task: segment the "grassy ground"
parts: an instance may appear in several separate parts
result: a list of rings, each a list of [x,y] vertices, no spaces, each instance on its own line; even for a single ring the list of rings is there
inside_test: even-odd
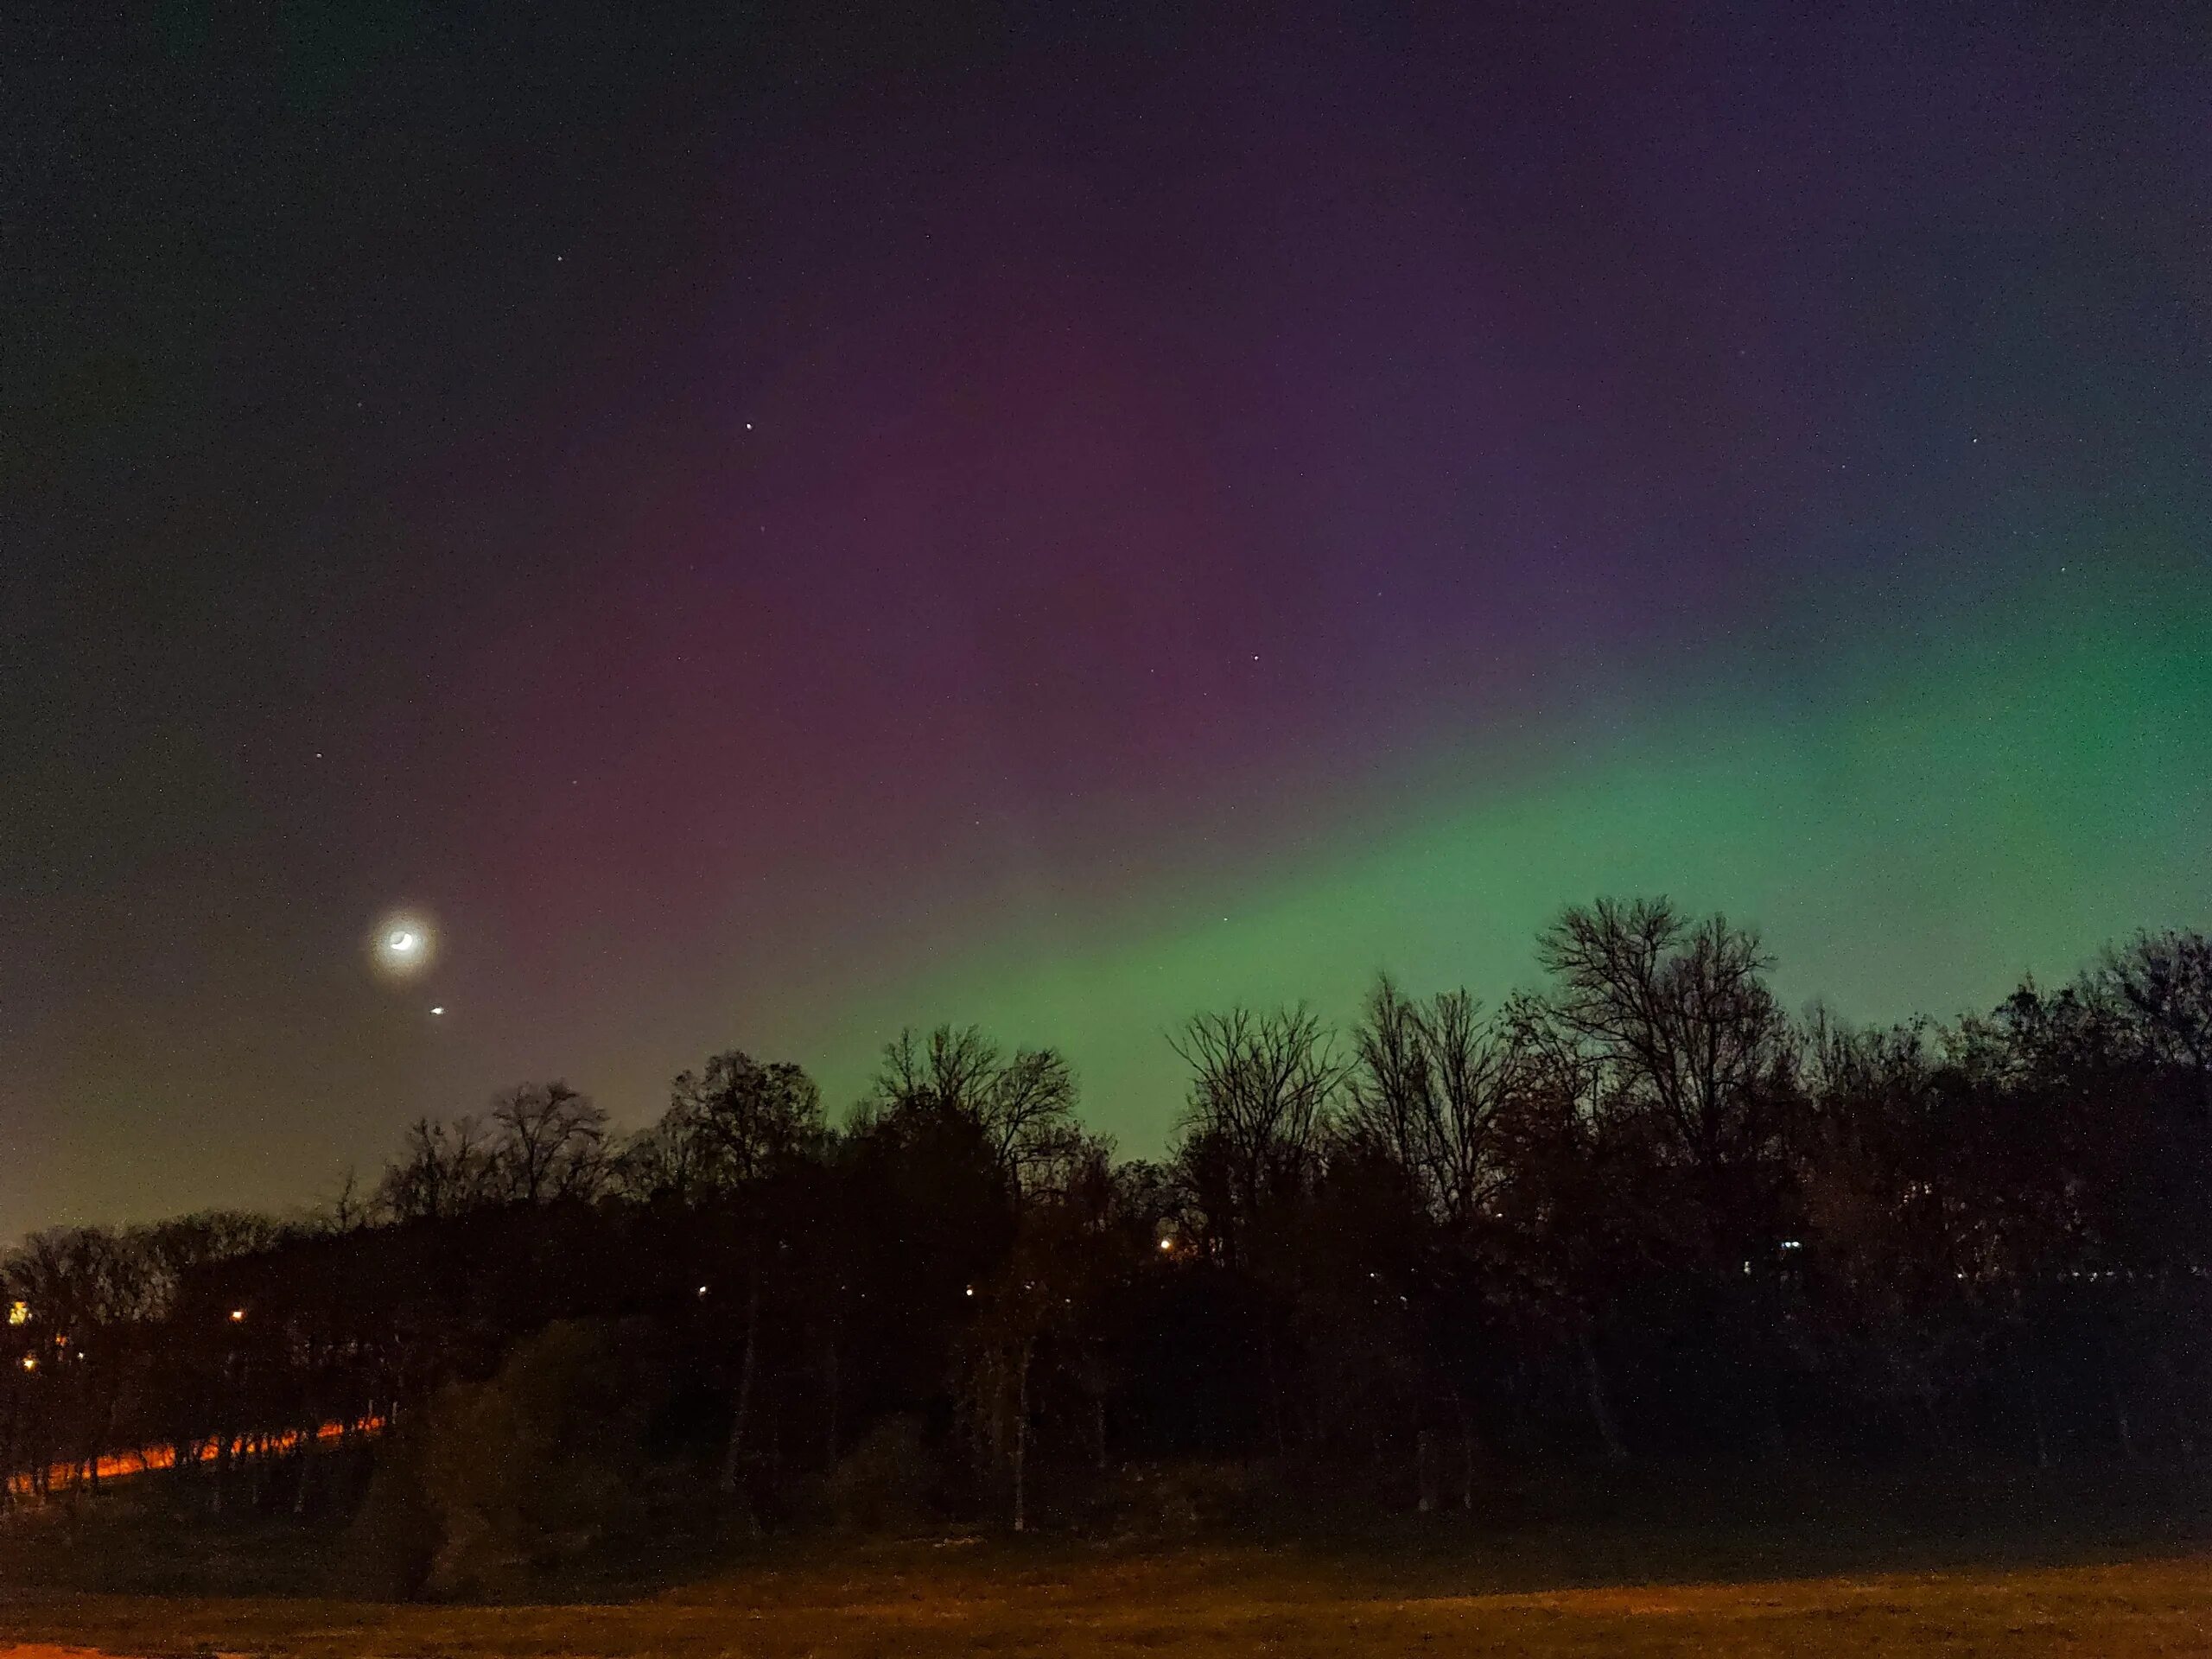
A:
[[[141,1656],[218,1650],[363,1659],[367,1656],[753,1656],[765,1659],[988,1654],[1359,1656],[1433,1653],[1554,1656],[1976,1654],[1980,1655],[2212,1656],[2212,1558],[2201,1512],[2131,1495],[2031,1483],[1874,1494],[1770,1486],[1729,1494],[1648,1487],[1583,1498],[1562,1512],[1483,1520],[1429,1518],[1335,1534],[1160,1543],[946,1540],[763,1549],[680,1585],[557,1605],[450,1607],[353,1603],[300,1595],[119,1594],[65,1586],[118,1577],[86,1566],[127,1546],[97,1528],[48,1529],[1,1552],[0,1642],[72,1643]],[[299,1572],[304,1544],[247,1530],[231,1535],[230,1582],[259,1587]]]
[[[1414,1592],[1300,1554],[1245,1548],[1082,1559],[989,1553],[950,1567],[920,1553],[766,1573],[624,1605],[439,1608],[277,1599],[14,1599],[0,1609],[0,1632],[15,1640],[88,1644],[129,1655],[244,1650],[351,1659],[358,1656],[760,1656],[761,1659],[1050,1653],[1060,1659],[1131,1654],[1330,1656],[1432,1653],[1565,1656],[1949,1654],[2200,1656],[2212,1651],[2212,1556],[2100,1566],[1478,1595]]]

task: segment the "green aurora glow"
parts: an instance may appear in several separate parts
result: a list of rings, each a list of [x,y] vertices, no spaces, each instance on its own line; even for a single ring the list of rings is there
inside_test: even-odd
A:
[[[983,941],[808,1034],[833,1101],[858,1094],[874,1046],[901,1022],[974,1021],[1008,1041],[1060,1044],[1080,1068],[1089,1119],[1137,1156],[1159,1148],[1179,1105],[1182,1077],[1163,1033],[1199,1007],[1306,1000],[1341,1018],[1381,968],[1421,990],[1462,983],[1492,999],[1531,976],[1531,938],[1563,903],[1603,893],[1658,893],[1758,925],[1778,961],[1777,986],[1794,1004],[1819,998],[1848,1017],[1877,1020],[1991,1006],[2024,973],[2064,976],[2104,941],[2144,925],[2205,925],[2212,912],[2212,603],[2168,566],[2126,588],[2108,573],[2094,607],[2063,582],[2001,627],[1950,634],[1924,618],[1919,640],[1859,652],[1795,699],[1712,696],[1609,734],[1551,742],[1552,764],[1532,769],[1494,751],[1456,760],[1456,779],[1400,791],[1400,815],[1232,881],[1191,881],[1114,914],[1063,915],[1052,929]]]

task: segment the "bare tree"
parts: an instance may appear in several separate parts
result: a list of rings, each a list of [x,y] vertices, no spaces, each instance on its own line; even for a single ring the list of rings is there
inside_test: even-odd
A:
[[[885,1047],[873,1095],[878,1111],[944,1114],[971,1122],[1010,1179],[1031,1186],[1078,1151],[1081,1136],[1075,1117],[1077,1090],[1072,1071],[1060,1054],[1052,1049],[1020,1049],[1009,1058],[977,1028],[939,1026],[924,1039],[907,1029]]]
[[[607,1113],[562,1080],[542,1084],[521,1084],[494,1096],[491,1121],[495,1136],[490,1154],[495,1178],[511,1201],[536,1204],[594,1196],[605,1179]]]
[[[2139,933],[2123,948],[2106,951],[2098,980],[2133,1017],[2151,1057],[2158,1062],[2183,1065],[2212,1080],[2212,940],[2201,934],[2171,931],[2164,933]]]
[[[1242,1007],[1195,1016],[1168,1040],[1192,1071],[1190,1091],[1180,1128],[1186,1161],[1210,1160],[1217,1166],[1227,1199],[1244,1222],[1258,1215],[1272,1199],[1304,1188],[1315,1172],[1346,1069],[1336,1056],[1333,1038],[1302,1004],[1294,1009],[1257,1012]]]
[[[1039,1346],[1072,1334],[1099,1287],[1103,1258],[1095,1238],[1110,1194],[1101,1191],[1048,1199],[1030,1206],[1006,1262],[980,1289],[976,1315],[960,1341],[957,1358],[966,1403],[994,1463],[1003,1469],[1010,1483],[1012,1529],[1027,1531],[1029,1467]]]
[[[1522,1067],[1512,1023],[1484,1017],[1481,1004],[1463,990],[1439,994],[1425,1004],[1407,998],[1385,975],[1378,980],[1353,1039],[1357,1062],[1351,1074],[1346,1130],[1355,1140],[1380,1152],[1403,1172],[1415,1197],[1433,1217],[1449,1224],[1462,1223],[1483,1211],[1503,1178],[1497,1151],[1500,1122],[1513,1096]]]
[[[386,1171],[378,1186],[379,1207],[398,1221],[444,1219],[493,1201],[495,1166],[482,1122],[471,1115],[443,1122],[420,1117],[404,1133],[401,1155]]]
[[[608,1155],[609,1180],[614,1191],[626,1199],[643,1205],[663,1199],[685,1205],[697,1199],[708,1185],[707,1148],[687,1110],[674,1105],[659,1121],[623,1139]]]
[[[700,1071],[682,1073],[673,1081],[671,1108],[649,1140],[637,1144],[632,1171],[664,1183],[664,1190],[715,1192],[736,1200],[739,1222],[736,1247],[743,1288],[741,1346],[720,1473],[721,1490],[734,1494],[741,1484],[760,1369],[764,1292],[776,1255],[767,1234],[779,1178],[801,1160],[819,1151],[826,1139],[818,1087],[801,1067],[787,1062],[760,1063],[739,1049],[712,1055]]]
[[[663,1121],[667,1157],[709,1185],[740,1187],[760,1179],[777,1166],[816,1147],[824,1131],[819,1088],[801,1067],[787,1062],[759,1063],[739,1049],[712,1055],[699,1072],[684,1071],[673,1081],[671,1110]]]
[[[350,1165],[342,1172],[337,1188],[322,1209],[322,1222],[329,1231],[341,1236],[371,1224],[376,1217],[375,1196],[365,1189],[357,1169]]]
[[[1719,915],[1694,924],[1663,900],[1599,900],[1592,907],[1569,907],[1539,941],[1539,958],[1555,982],[1548,1007],[1555,1021],[1584,1046],[1599,1066],[1603,1109],[1650,1111],[1686,1160],[1709,1173],[1731,1159],[1757,1152],[1771,1127],[1764,1111],[1775,1077],[1789,1056],[1789,1025],[1762,977],[1770,964],[1755,932],[1732,927]]]
[[[283,1228],[266,1217],[235,1211],[205,1211],[155,1224],[144,1230],[142,1251],[150,1283],[147,1294],[156,1311],[164,1312],[188,1275],[211,1264],[270,1250],[283,1236]]]

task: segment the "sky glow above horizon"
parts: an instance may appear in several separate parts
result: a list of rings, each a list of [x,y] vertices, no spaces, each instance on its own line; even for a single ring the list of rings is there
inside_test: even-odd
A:
[[[2057,979],[2133,927],[2212,924],[2212,143],[2200,117],[2212,51],[2176,9],[2019,7],[1973,21],[1900,4],[1784,20],[1751,5],[1597,26],[1573,9],[1342,17],[1259,36],[1192,16],[851,36],[810,20],[665,37],[596,7],[521,45],[392,22],[283,48],[232,79],[158,54],[101,144],[54,152],[41,231],[61,276],[25,309],[26,560],[0,575],[24,679],[11,693],[6,937],[40,943],[0,966],[1,1235],[43,1223],[305,1201],[384,1158],[412,1117],[469,1110],[518,1078],[565,1077],[634,1126],[661,1109],[671,1075],[725,1046],[808,1065],[842,1107],[899,1025],[953,1020],[1070,1053],[1093,1122],[1134,1156],[1160,1152],[1180,1098],[1165,1029],[1202,1006],[1304,999],[1341,1019],[1376,971],[1496,999],[1529,979],[1534,932],[1566,902],[1653,892],[1761,927],[1786,999],[1876,1020],[1988,1007],[2025,972]],[[400,906],[437,924],[396,982],[368,959]]]

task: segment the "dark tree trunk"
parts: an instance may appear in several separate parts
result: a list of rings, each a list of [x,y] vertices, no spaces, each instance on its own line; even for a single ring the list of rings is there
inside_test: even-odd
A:
[[[727,1494],[735,1494],[740,1484],[744,1438],[747,1430],[757,1363],[760,1301],[760,1275],[756,1267],[749,1282],[743,1357],[733,1404],[733,1414],[720,1475],[721,1490]]]
[[[1016,1371],[1016,1391],[1012,1459],[1014,1483],[1013,1529],[1018,1534],[1026,1531],[1026,1465],[1028,1433],[1028,1386],[1033,1344],[1025,1343],[1020,1351]]]
[[[1948,1440],[1938,1407],[1936,1389],[1931,1384],[1924,1382],[1916,1391],[1929,1432],[1932,1449],[1940,1456],[1948,1449]]]
[[[1589,1408],[1609,1457],[1617,1461],[1625,1459],[1629,1454],[1618,1427],[1595,1347],[1586,1329],[1578,1332],[1577,1339]]]
[[[2042,1382],[2031,1369],[2028,1381],[2031,1417],[2037,1468],[2047,1470],[2052,1465]]]
[[[1476,1441],[1471,1414],[1462,1399],[1458,1403],[1461,1459],[1461,1508],[1467,1513],[1473,1512],[1477,1457]]]
[[[1277,1365],[1274,1341],[1271,1334],[1263,1339],[1263,1362],[1271,1425],[1278,1458],[1287,1454],[1287,1436],[1280,1376]]]

